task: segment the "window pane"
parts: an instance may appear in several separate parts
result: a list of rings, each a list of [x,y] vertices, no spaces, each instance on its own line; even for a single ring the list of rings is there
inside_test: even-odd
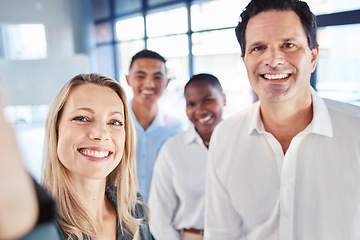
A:
[[[92,0],[93,8],[93,16],[95,20],[97,20],[105,18],[109,18],[110,16],[110,0]]]
[[[146,19],[147,23],[147,35],[150,37],[172,34],[186,33],[188,31],[187,18],[187,11],[185,7],[181,7],[176,9],[154,13],[147,15]]]
[[[96,42],[99,43],[111,42],[112,40],[112,27],[110,22],[105,22],[107,23],[97,24],[95,26]]]
[[[240,53],[240,46],[236,38],[234,29],[225,29],[227,30],[209,31],[210,32],[195,33],[192,35],[193,53],[194,57],[196,55],[221,54],[228,53]]]
[[[358,47],[360,40],[360,24],[354,25],[328,27],[319,29],[318,34],[318,38],[320,50],[317,68],[317,83],[316,87],[320,95],[324,97],[338,100],[348,102],[353,104],[360,105],[360,76],[358,73],[358,69],[360,65],[360,50]]]
[[[215,75],[221,83],[225,93],[227,96],[227,105],[224,110],[224,117],[229,116],[252,103],[253,97],[248,80],[245,68],[241,59],[240,48],[233,29],[223,30],[199,33],[194,33],[192,41],[193,43],[194,67],[194,74],[203,73],[209,73]]]
[[[188,47],[188,40],[187,35],[178,35],[174,36],[167,37],[153,38],[149,38],[148,41],[148,48],[155,51],[159,52],[161,55],[170,57],[177,56],[188,56],[189,52]]]
[[[45,26],[42,24],[10,24],[6,25],[0,25],[0,31],[2,32],[0,42],[0,52],[1,56],[8,59],[19,60],[24,60],[46,58],[47,54],[47,44],[45,30]]]
[[[115,0],[115,13],[116,15],[123,14],[129,12],[136,11],[140,11],[142,7],[141,4],[141,0]]]
[[[311,11],[315,14],[324,14],[338,12],[343,11],[347,11],[351,10],[360,9],[360,1],[358,0],[340,0],[342,1],[336,0],[308,0],[304,1],[307,2],[310,7]]]
[[[139,39],[144,38],[144,21],[142,16],[137,16],[139,17],[135,17],[117,21],[116,24],[116,37],[118,40],[123,41],[135,39]]]
[[[104,45],[106,46],[101,46],[96,48],[97,64],[98,69],[95,71],[106,76],[113,78],[115,78],[114,65],[113,59],[114,59],[113,49],[112,45]]]
[[[237,25],[241,11],[248,4],[249,0],[219,0],[215,1],[207,2],[191,5],[192,30],[195,31],[220,28],[229,27],[233,27]]]
[[[187,35],[180,35],[176,36],[159,38],[148,39],[148,49],[155,51],[159,53],[164,56],[167,61],[168,76],[171,80],[159,102],[160,105],[167,111],[176,116],[180,117],[186,121],[185,106],[185,102],[183,96],[183,88],[185,84],[189,79],[189,75],[188,44]]]
[[[177,0],[148,0],[148,3],[150,7],[161,4],[168,3],[174,3],[179,1]]]

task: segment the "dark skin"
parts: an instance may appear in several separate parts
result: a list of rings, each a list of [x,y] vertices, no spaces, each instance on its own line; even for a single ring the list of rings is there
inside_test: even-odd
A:
[[[212,86],[209,82],[205,81],[200,81],[189,84],[185,90],[186,108],[186,113],[190,121],[194,124],[196,129],[203,141],[206,147],[208,147],[211,136],[214,129],[217,124],[221,121],[222,117],[222,110],[226,103],[226,98],[224,94],[217,88]]]

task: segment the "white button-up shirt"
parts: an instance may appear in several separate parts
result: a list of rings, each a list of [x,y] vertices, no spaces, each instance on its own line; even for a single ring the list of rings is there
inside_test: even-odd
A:
[[[191,125],[188,130],[166,141],[159,153],[154,169],[149,201],[149,206],[151,214],[150,225],[150,229],[156,240],[180,240],[179,230],[186,228],[204,229],[204,223],[205,197],[206,167],[208,151],[201,138],[196,131],[194,125]]]
[[[285,155],[280,144],[273,135],[265,131],[260,115],[259,102],[221,123],[214,131],[210,146],[207,179],[207,186],[205,220],[205,240],[237,240],[241,239],[254,240],[349,240],[360,239],[360,108],[350,105],[329,100],[322,100],[312,89],[313,107],[313,121],[292,140]]]

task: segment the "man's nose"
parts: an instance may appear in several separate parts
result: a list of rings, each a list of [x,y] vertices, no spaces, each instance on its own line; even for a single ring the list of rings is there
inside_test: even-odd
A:
[[[273,47],[275,48],[267,48],[265,53],[264,56],[264,64],[272,67],[276,67],[285,63],[285,57],[283,51],[280,49]]]
[[[154,79],[150,77],[146,77],[144,80],[144,86],[149,88],[153,88],[155,86]]]

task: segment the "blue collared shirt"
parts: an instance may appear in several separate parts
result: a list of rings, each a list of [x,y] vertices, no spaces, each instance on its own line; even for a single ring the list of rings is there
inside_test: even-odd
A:
[[[175,135],[183,131],[184,128],[181,120],[165,113],[164,111],[159,108],[158,112],[154,119],[148,128],[145,131],[137,120],[131,108],[132,104],[130,101],[129,107],[136,131],[137,137],[136,153],[137,169],[137,175],[139,183],[140,192],[143,197],[144,202],[147,203],[149,194],[154,165],[159,151],[162,145],[166,140]]]

